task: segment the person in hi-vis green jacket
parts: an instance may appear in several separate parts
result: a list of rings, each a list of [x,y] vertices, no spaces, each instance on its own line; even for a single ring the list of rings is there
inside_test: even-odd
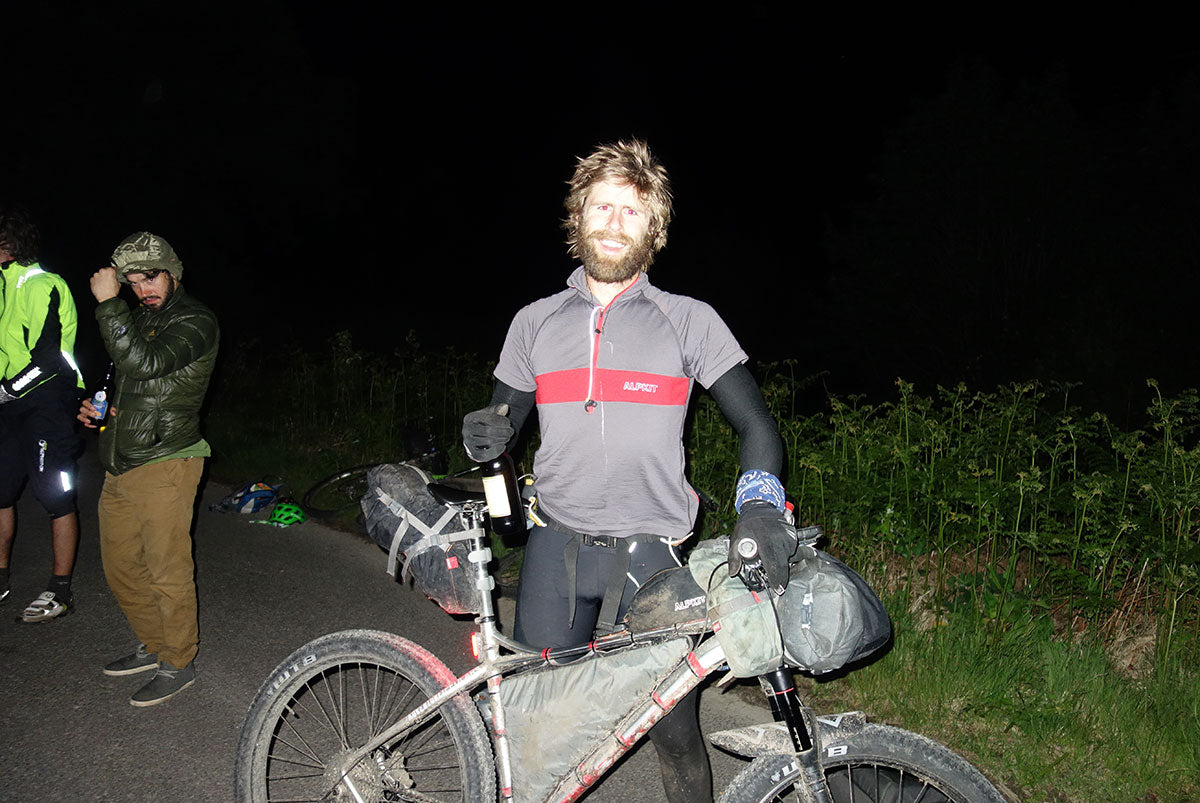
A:
[[[73,353],[77,324],[76,305],[63,278],[42,268],[39,263],[40,232],[27,211],[19,207],[0,208],[0,446],[0,601],[10,594],[10,559],[17,525],[15,507],[26,481],[50,518],[54,563],[47,587],[18,616],[24,622],[44,622],[71,612],[73,603],[71,584],[79,533],[75,496],[76,461],[81,441],[74,418],[83,384]]]

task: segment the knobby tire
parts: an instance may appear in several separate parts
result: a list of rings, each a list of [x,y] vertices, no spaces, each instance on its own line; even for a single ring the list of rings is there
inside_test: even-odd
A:
[[[835,803],[1002,803],[1004,799],[979,771],[947,748],[925,737],[894,727],[871,723],[852,735],[822,743],[822,766]],[[719,799],[719,803],[763,803],[808,800],[795,791],[800,772],[795,756],[768,755],[758,757],[736,776]]]
[[[351,792],[339,779],[344,772],[340,759],[454,681],[454,675],[440,660],[420,646],[392,634],[358,629],[321,636],[293,653],[265,681],[251,705],[241,732],[236,759],[235,800],[252,803],[276,801],[353,801]],[[475,705],[464,694],[444,703],[432,716],[375,751],[351,770],[349,776],[365,799],[375,801],[490,801],[496,796],[495,770],[488,736]]]

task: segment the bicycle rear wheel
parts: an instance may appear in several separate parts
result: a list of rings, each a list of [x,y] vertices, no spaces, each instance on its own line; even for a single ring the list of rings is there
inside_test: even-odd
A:
[[[367,491],[367,472],[376,465],[370,464],[347,468],[325,478],[313,485],[304,495],[301,501],[302,507],[306,513],[320,517],[333,517],[359,505],[362,497]]]
[[[890,726],[868,723],[858,732],[822,745],[822,765],[834,803],[1004,803],[1004,798],[980,772],[951,750],[923,736]],[[809,800],[797,791],[800,769],[794,756],[769,755],[757,758],[735,777],[720,798],[720,803],[761,803]]]
[[[450,700],[419,724],[386,743],[350,768],[343,758],[455,680],[453,674],[441,661],[418,645],[391,634],[365,630],[334,633],[316,639],[293,653],[265,680],[247,714],[238,745],[235,778],[235,800],[253,803],[306,800],[351,801],[479,801],[495,799],[495,770],[488,738],[478,711],[464,694]]]

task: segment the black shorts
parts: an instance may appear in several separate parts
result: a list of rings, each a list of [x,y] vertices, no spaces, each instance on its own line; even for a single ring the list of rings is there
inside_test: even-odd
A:
[[[564,550],[572,537],[549,527],[536,527],[530,532],[520,575],[513,635],[519,642],[538,647],[568,647],[587,643],[592,639],[617,553],[624,545],[615,548],[582,544],[578,551],[574,621],[570,623],[570,602]],[[677,550],[662,540],[639,540],[629,555],[629,566],[616,620],[623,618],[638,587],[659,570],[681,566]]]
[[[75,416],[79,409],[79,394],[73,383],[61,383],[53,380],[28,395],[0,406],[0,508],[12,507],[19,498],[26,479],[30,482],[34,494],[52,519],[75,512],[76,461],[82,444]]]

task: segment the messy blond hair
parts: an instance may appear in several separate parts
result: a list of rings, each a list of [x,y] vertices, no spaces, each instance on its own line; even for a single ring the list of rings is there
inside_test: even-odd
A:
[[[589,156],[579,158],[574,175],[568,183],[569,193],[565,201],[567,217],[562,226],[568,232],[567,243],[571,254],[578,258],[583,208],[589,190],[596,183],[606,181],[631,185],[636,188],[642,200],[647,206],[651,220],[647,231],[650,242],[650,255],[656,253],[666,245],[668,228],[672,215],[672,200],[669,177],[665,168],[651,153],[646,143],[638,138],[600,146]]]

